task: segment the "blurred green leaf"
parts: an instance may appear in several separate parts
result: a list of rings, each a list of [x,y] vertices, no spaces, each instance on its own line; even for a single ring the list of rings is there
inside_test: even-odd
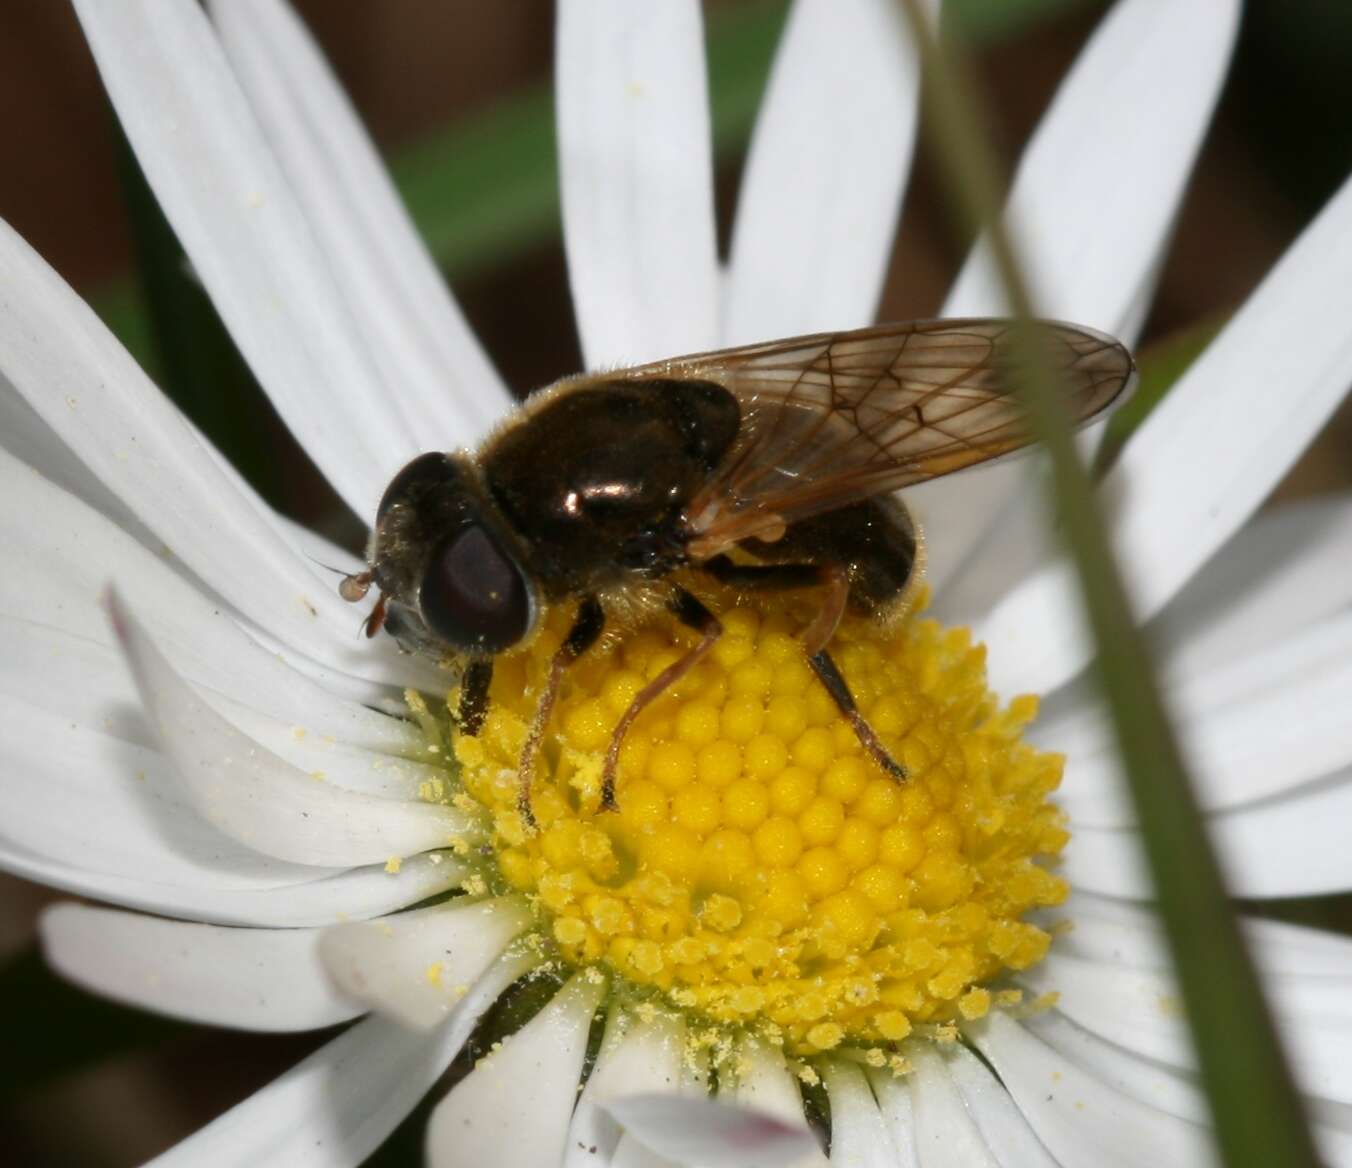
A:
[[[944,0],[941,12],[948,28],[960,34],[967,45],[980,45],[1000,40],[1017,33],[1032,24],[1087,5],[1086,0]],[[1104,7],[1101,1],[1095,6]]]

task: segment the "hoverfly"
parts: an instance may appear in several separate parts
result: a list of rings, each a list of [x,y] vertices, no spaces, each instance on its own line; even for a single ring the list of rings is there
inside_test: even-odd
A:
[[[722,630],[716,615],[669,576],[684,567],[743,589],[820,589],[820,608],[800,636],[806,660],[877,765],[900,782],[906,775],[865,720],[827,647],[845,610],[885,617],[902,605],[918,563],[918,531],[894,491],[992,459],[1030,442],[1022,411],[1011,394],[1010,322],[991,319],[908,322],[757,344],[565,379],[531,398],[474,453],[425,453],[400,470],[380,500],[365,570],[342,581],[342,596],[358,601],[374,583],[381,595],[365,626],[369,637],[385,627],[405,648],[464,663],[457,720],[463,733],[476,735],[486,714],[494,657],[529,641],[546,605],[577,604],[573,625],[553,659],[520,757],[518,805],[525,823],[533,826],[530,790],[535,761],[564,673],[601,636],[608,611],[662,602],[699,635],[697,643],[639,692],[613,731],[603,770],[601,807],[614,810],[619,745],[638,714],[710,652]],[[1120,397],[1134,375],[1133,358],[1116,340],[1080,326],[1042,321],[1037,330],[1070,393],[1066,406],[1077,423],[1087,421]]]

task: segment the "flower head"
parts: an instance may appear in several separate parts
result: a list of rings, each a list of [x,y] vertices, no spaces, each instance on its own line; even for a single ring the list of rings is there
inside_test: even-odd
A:
[[[9,870],[122,907],[59,906],[44,923],[52,963],[96,991],[184,1017],[253,1029],[305,1029],[370,1015],[175,1151],[186,1161],[359,1163],[431,1087],[499,999],[533,983],[544,1001],[435,1105],[427,1143],[433,1164],[607,1163],[657,1154],[700,1163],[818,1153],[803,1124],[827,1115],[833,1162],[1199,1162],[1209,1147],[1186,1040],[1103,730],[1078,678],[1088,657],[1062,562],[981,555],[1033,514],[1025,482],[1005,467],[920,489],[911,502],[930,529],[936,612],[976,627],[989,677],[968,637],[916,614],[886,632],[847,623],[841,649],[869,716],[912,774],[903,788],[872,772],[792,654],[788,604],[723,597],[727,642],[626,741],[616,812],[596,813],[596,754],[616,704],[669,656],[680,633],[657,621],[585,660],[560,705],[531,833],[510,785],[535,658],[504,668],[480,739],[448,732],[445,673],[351,634],[351,614],[303,555],[360,567],[269,511],[157,392],[66,286],[9,230],[0,231],[0,359],[7,415],[0,501],[16,551],[3,583],[11,646],[0,859]],[[76,3],[99,65],[139,159],[223,318],[287,423],[357,513],[367,515],[430,424],[472,446],[508,400],[416,241],[368,144],[302,28],[281,2]],[[1132,441],[1105,484],[1140,609],[1174,632],[1167,674],[1237,892],[1258,897],[1347,889],[1352,877],[1340,835],[1348,766],[1345,585],[1328,583],[1349,531],[1344,500],[1245,521],[1352,382],[1352,341],[1340,295],[1352,266],[1352,189],[1344,188]],[[566,0],[560,7],[557,81],[565,227],[574,297],[589,367],[870,320],[907,168],[916,108],[914,62],[893,5],[877,0],[794,6],[754,138],[726,272],[716,258],[698,6]],[[1165,237],[1227,58],[1237,8],[1122,0],[1088,46],[1022,162],[1010,211],[1027,235],[1045,310],[1130,338],[1140,324]],[[1343,939],[1256,921],[1250,927],[1331,1162],[1346,1162],[1352,1064],[1340,1039],[1352,953]],[[980,247],[944,307],[955,316],[1001,309]],[[1052,694],[1051,713],[1020,743],[1031,703],[999,704],[986,689]],[[115,633],[96,603],[111,576]]]

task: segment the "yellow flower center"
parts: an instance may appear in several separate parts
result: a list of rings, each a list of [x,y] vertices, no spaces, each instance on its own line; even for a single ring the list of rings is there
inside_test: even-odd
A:
[[[592,649],[568,673],[540,756],[531,800],[539,831],[527,831],[517,812],[519,752],[552,655],[566,633],[570,613],[555,613],[527,651],[497,661],[488,716],[478,737],[454,740],[464,791],[492,817],[497,868],[487,882],[528,893],[563,959],[576,964],[605,963],[638,992],[660,995],[717,1023],[751,1026],[798,1054],[904,1038],[915,1025],[978,1017],[991,1006],[988,983],[1006,969],[1024,969],[1044,956],[1050,937],[1021,916],[1065,899],[1066,885],[1037,862],[1058,853],[1068,839],[1060,812],[1046,800],[1061,778],[1062,758],[1034,750],[1018,736],[1036,712],[1036,698],[1018,697],[1003,711],[985,687],[984,652],[964,629],[948,629],[913,613],[888,627],[850,615],[829,646],[865,717],[909,776],[898,783],[873,762],[805,661],[798,634],[813,616],[812,597],[748,596],[701,588],[725,631],[710,656],[635,720],[622,745],[616,789],[618,812],[599,812],[602,762],[613,728],[639,689],[693,645],[696,635],[664,615]]]

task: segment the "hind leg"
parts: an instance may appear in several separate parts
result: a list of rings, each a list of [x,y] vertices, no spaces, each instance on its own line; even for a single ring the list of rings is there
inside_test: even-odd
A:
[[[704,570],[723,582],[754,589],[783,590],[820,586],[825,588],[822,604],[816,616],[800,636],[808,663],[850,725],[864,750],[893,780],[902,781],[908,776],[905,768],[893,758],[859,710],[848,684],[826,649],[844,614],[849,597],[850,583],[846,569],[840,564],[736,564],[724,556],[717,556],[703,565]]]

